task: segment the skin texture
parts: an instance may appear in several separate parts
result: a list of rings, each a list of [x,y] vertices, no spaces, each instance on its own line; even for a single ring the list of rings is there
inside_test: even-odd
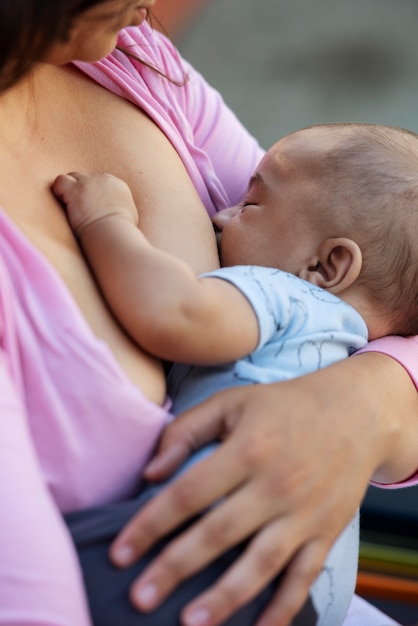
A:
[[[161,479],[192,449],[218,435],[226,441],[213,456],[194,468],[156,498],[122,533],[112,548],[112,557],[120,566],[132,561],[160,536],[221,496],[223,504],[171,544],[133,587],[130,595],[136,607],[148,610],[175,587],[178,582],[244,536],[255,534],[248,550],[232,571],[184,610],[184,624],[218,624],[288,563],[290,567],[277,597],[256,626],[286,624],[301,605],[330,545],[355,512],[371,477],[388,482],[400,480],[415,471],[418,451],[416,391],[404,369],[391,358],[371,353],[358,356],[322,372],[288,384],[226,392],[174,422],[164,434],[156,461],[147,475]],[[154,244],[184,258],[198,272],[216,267],[216,252],[210,224],[178,157],[168,142],[146,116],[64,65],[72,59],[92,60],[112,49],[117,29],[138,22],[137,6],[145,8],[153,3],[116,0],[96,7],[101,12],[107,4],[115,11],[129,10],[116,24],[114,16],[89,22],[87,50],[80,32],[87,27],[80,21],[69,42],[53,49],[47,63],[0,97],[0,202],[12,220],[47,258],[65,282],[94,333],[106,342],[127,374],[158,403],[162,397],[162,373],[155,362],[137,349],[109,314],[59,204],[49,187],[59,173],[82,169],[92,172],[107,172],[126,177],[141,215],[141,227]],[[163,156],[169,185],[162,191],[160,161]],[[142,140],[126,154],[133,133]],[[249,518],[247,502],[255,503]],[[182,202],[171,204],[176,194]],[[39,207],[34,214],[29,207]]]

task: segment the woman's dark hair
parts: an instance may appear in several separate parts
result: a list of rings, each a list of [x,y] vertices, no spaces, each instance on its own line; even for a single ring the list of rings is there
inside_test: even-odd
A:
[[[85,11],[95,6],[105,3],[108,0],[0,0],[0,92],[10,87],[17,82],[38,62],[42,60],[53,44],[60,41],[65,41],[70,32],[74,19]],[[133,52],[120,48],[124,53],[149,67],[176,84],[181,85],[185,82],[178,82],[169,78],[159,69],[149,65]]]
[[[10,87],[29,71],[34,64],[41,60],[53,44],[58,41],[64,41],[68,35],[74,18],[84,11],[96,5],[102,4],[105,0],[0,0],[0,91]]]

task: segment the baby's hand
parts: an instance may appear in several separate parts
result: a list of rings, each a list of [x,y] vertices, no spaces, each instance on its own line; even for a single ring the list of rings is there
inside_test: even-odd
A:
[[[88,175],[77,172],[73,172],[66,175],[59,175],[55,180],[52,186],[53,193],[64,204],[71,227],[79,238],[86,228],[99,220],[116,217],[137,224],[138,216],[136,207],[128,185],[120,179],[110,174],[102,174]]]

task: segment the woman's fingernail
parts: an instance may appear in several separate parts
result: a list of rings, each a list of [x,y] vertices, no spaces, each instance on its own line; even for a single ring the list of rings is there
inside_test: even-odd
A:
[[[135,589],[134,593],[135,599],[138,603],[143,609],[152,609],[156,605],[158,598],[158,594],[157,589],[154,584],[147,583]]]
[[[134,558],[134,551],[132,547],[128,545],[123,545],[113,549],[112,554],[114,560],[117,564],[121,566],[125,566],[130,565]]]
[[[210,622],[210,615],[208,610],[204,608],[199,608],[189,612],[185,617],[184,622],[186,626],[209,626]]]

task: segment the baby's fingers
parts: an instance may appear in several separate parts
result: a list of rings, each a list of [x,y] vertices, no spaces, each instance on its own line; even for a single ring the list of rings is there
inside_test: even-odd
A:
[[[67,205],[70,199],[71,194],[77,185],[77,179],[75,175],[71,173],[72,174],[64,174],[58,175],[52,184],[51,188],[55,196],[62,202]]]

